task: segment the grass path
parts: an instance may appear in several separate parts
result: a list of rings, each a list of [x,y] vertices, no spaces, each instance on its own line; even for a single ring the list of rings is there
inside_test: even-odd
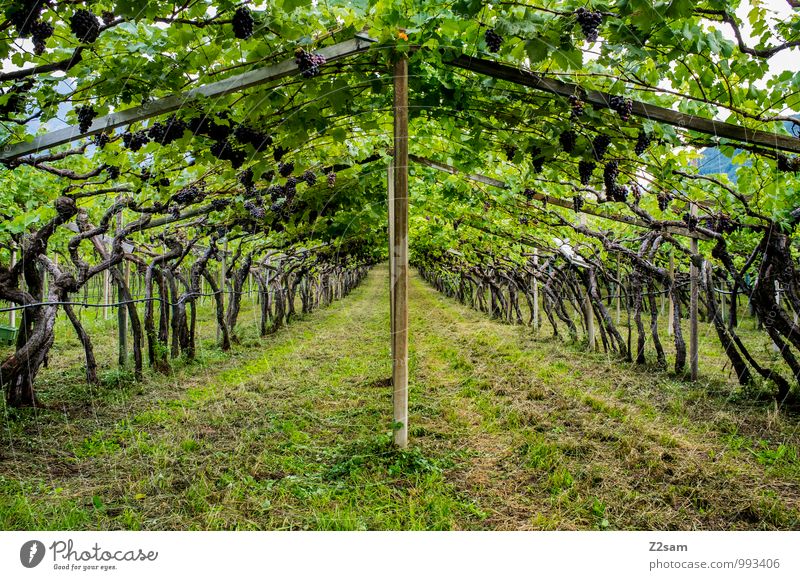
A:
[[[132,529],[797,529],[800,505],[797,418],[786,418],[765,407],[747,406],[704,385],[689,386],[665,375],[639,371],[599,354],[588,355],[561,343],[532,337],[530,329],[499,324],[436,293],[415,275],[411,282],[411,450],[400,453],[389,447],[391,401],[386,266],[380,266],[346,299],[297,321],[264,341],[201,366],[184,367],[117,400],[107,397],[97,406],[68,408],[64,413],[6,415],[0,455],[0,528]]]

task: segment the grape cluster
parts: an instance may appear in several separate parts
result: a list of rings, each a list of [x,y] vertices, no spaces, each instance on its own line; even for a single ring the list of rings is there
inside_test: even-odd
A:
[[[266,216],[266,210],[261,206],[250,200],[244,202],[244,207],[250,214],[254,219],[264,219]]]
[[[544,157],[541,150],[538,146],[534,146],[531,150],[531,155],[533,168],[535,173],[541,173],[543,169]]]
[[[106,144],[110,143],[110,138],[108,134],[104,132],[101,132],[94,137],[94,144],[100,149],[104,148]]]
[[[527,225],[528,225],[529,221],[527,217],[528,216],[520,216],[519,221],[520,224],[524,226]]]
[[[593,150],[596,161],[602,161],[609,146],[611,142],[610,137],[604,134],[598,134],[594,139],[592,143]]]
[[[241,167],[247,157],[243,150],[235,148],[228,140],[220,140],[213,143],[209,150],[215,158],[225,161],[229,161],[234,169]]]
[[[28,37],[32,32],[33,26],[38,22],[41,14],[48,2],[45,0],[22,0],[17,6],[12,7],[8,15],[8,21],[15,26],[20,37]]]
[[[221,141],[227,139],[231,132],[230,128],[227,124],[219,123],[208,115],[187,120],[187,127],[194,135],[204,135],[216,141]],[[227,121],[227,116],[224,112],[216,115],[217,119],[224,122]]]
[[[622,186],[616,183],[610,192],[610,197],[611,201],[626,202],[628,195],[628,189],[626,186]]]
[[[516,146],[507,144],[503,146],[504,152],[508,161],[512,161],[518,149]]]
[[[272,136],[243,125],[239,125],[233,129],[233,137],[241,144],[249,144],[258,152],[262,151],[272,143]]]
[[[637,156],[643,154],[647,149],[652,141],[652,136],[644,131],[642,130],[638,133],[637,140],[634,151]]]
[[[534,198],[535,193],[532,189],[528,188],[526,188],[523,193],[523,194],[528,201],[532,201]]]
[[[603,175],[604,179],[604,183],[607,189],[610,189],[613,184],[616,183],[616,180],[619,174],[618,162],[614,160],[605,164],[604,169]]]
[[[288,214],[288,205],[285,199],[281,198],[274,202],[270,206],[270,210],[279,218],[285,218]]]
[[[800,157],[796,156],[791,158],[781,154],[777,155],[777,170],[784,172],[796,172],[800,170]]]
[[[190,185],[181,189],[173,196],[173,200],[178,204],[187,205],[192,203],[202,198],[202,192],[196,185]]]
[[[229,206],[231,202],[229,199],[222,198],[218,198],[211,201],[211,207],[212,211],[219,211]]]
[[[288,177],[283,189],[284,193],[287,198],[292,198],[296,193],[296,187],[299,180],[293,177]]]
[[[301,48],[298,48],[295,53],[295,61],[303,77],[310,78],[318,75],[320,71],[320,67],[326,63],[326,59],[322,54],[308,52]]]
[[[289,148],[284,148],[280,146],[276,146],[273,151],[273,157],[276,162],[278,162],[282,159],[285,154],[289,152]]]
[[[336,173],[332,171],[327,174],[327,183],[329,188],[333,188],[335,186],[336,180]]]
[[[122,137],[124,146],[134,152],[139,150],[150,141],[145,131],[139,131],[131,132],[129,131],[124,133]]]
[[[574,195],[573,198],[573,208],[576,213],[582,212],[581,211],[584,205],[584,200],[582,196],[578,195]]]
[[[637,207],[638,206],[641,200],[641,191],[638,185],[634,183],[631,187],[631,192],[634,198],[634,203]]]
[[[486,32],[484,37],[488,48],[490,52],[498,52],[501,46],[503,39],[494,29],[488,29]]]
[[[619,172],[618,162],[614,160],[605,164],[604,169],[604,182],[606,190],[606,196],[608,200],[615,201],[626,201],[628,192],[626,188],[616,183]]]
[[[559,141],[564,151],[568,153],[573,153],[577,140],[577,136],[575,132],[571,130],[568,130],[561,133],[559,137]]]
[[[657,199],[659,208],[661,212],[667,211],[669,205],[672,200],[672,196],[665,192],[659,192],[657,195]]]
[[[70,19],[70,28],[72,32],[81,42],[92,43],[96,41],[100,32],[100,23],[97,17],[91,11],[83,9],[79,9],[74,12]]]
[[[93,107],[89,106],[81,106],[74,109],[79,123],[79,128],[81,133],[85,133],[88,132],[93,120],[97,115],[97,113]]]
[[[613,95],[609,100],[609,104],[610,108],[617,112],[622,120],[625,121],[629,120],[633,109],[633,104],[632,100],[624,97]]]
[[[40,21],[32,24],[31,29],[31,34],[34,47],[34,53],[37,55],[41,55],[44,51],[46,47],[46,41],[53,35],[54,27],[46,22]]]
[[[573,94],[568,97],[571,109],[571,113],[572,117],[577,119],[582,116],[584,111],[585,105],[584,101],[577,95]]]
[[[703,221],[706,228],[722,233],[731,233],[737,230],[740,224],[721,214],[720,214],[712,218],[708,218]]]
[[[699,220],[697,216],[692,215],[688,213],[682,215],[682,219],[690,232],[694,232],[699,224]]]
[[[113,12],[109,11],[104,11],[101,13],[101,17],[104,24],[109,25],[113,23],[115,19],[115,16]]]
[[[254,174],[252,168],[246,168],[238,174],[237,178],[240,184],[248,191],[252,190],[254,186]]]
[[[105,168],[106,173],[107,173],[109,178],[113,180],[118,178],[120,174],[120,168],[116,166],[110,165],[106,165]]]
[[[280,184],[276,184],[267,188],[266,192],[269,197],[273,203],[284,196],[284,188]]]
[[[163,123],[157,122],[152,125],[147,133],[150,139],[162,145],[166,145],[175,141],[181,138],[187,128],[186,123],[172,115]]]
[[[291,161],[287,163],[279,163],[279,174],[283,177],[289,177],[292,173],[294,169],[294,165]]]
[[[589,42],[593,42],[597,41],[599,33],[599,28],[603,21],[603,15],[599,12],[589,10],[583,7],[579,7],[575,12],[576,19],[581,28],[584,35]]]
[[[249,9],[243,6],[236,10],[232,19],[232,25],[235,37],[239,39],[246,39],[253,35],[254,27],[254,19]]]
[[[6,115],[14,113],[18,113],[24,110],[26,101],[25,95],[33,86],[33,81],[30,79],[26,79],[20,83],[16,83],[4,92],[0,91],[0,95],[7,96],[5,103],[0,104],[0,114]]]
[[[578,166],[580,183],[585,186],[589,184],[591,180],[593,172],[596,167],[596,163],[591,161],[581,160]]]
[[[316,174],[311,170],[306,170],[302,175],[301,179],[306,182],[310,187],[316,184],[317,178]]]

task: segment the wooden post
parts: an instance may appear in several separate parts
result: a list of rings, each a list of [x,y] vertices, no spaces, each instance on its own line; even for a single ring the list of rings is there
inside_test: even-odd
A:
[[[390,160],[387,173],[387,185],[388,225],[389,264],[390,268],[389,274],[390,314],[390,328],[391,336],[394,337],[395,297],[395,285],[396,279],[394,247],[394,172],[393,161]],[[394,340],[392,340],[391,349],[392,360],[394,361]]]
[[[594,351],[596,347],[596,343],[594,319],[594,312],[588,292],[583,301],[583,306],[587,327],[587,349],[590,351]]]
[[[108,320],[109,316],[109,308],[108,304],[110,303],[110,273],[108,269],[104,270],[103,285],[103,300],[104,306],[103,308],[104,320]]]
[[[779,307],[781,306],[781,288],[778,279],[774,281],[775,294],[775,298],[776,306]],[[772,350],[775,352],[780,352],[781,348],[776,342],[772,341]]]
[[[127,305],[121,304],[117,307],[118,329],[118,363],[121,368],[126,365],[128,356],[127,343],[127,330],[128,314]],[[129,279],[130,281],[130,266],[128,260],[123,260],[124,264],[121,267],[123,279],[130,291]],[[123,216],[121,211],[117,215],[117,231],[121,230],[123,225]],[[121,302],[123,298],[122,293],[118,287],[117,296],[117,301]],[[118,264],[115,268],[121,268]]]
[[[16,310],[11,310],[9,313],[9,325],[16,328]],[[16,263],[16,250],[12,248],[11,252],[10,269],[14,267]],[[14,304],[9,304],[9,306],[14,306]]]
[[[674,332],[674,305],[671,294],[668,298],[668,317],[667,330],[668,336],[673,336]],[[674,280],[674,255],[671,251],[669,261],[669,274],[670,280]]]
[[[699,287],[699,276],[700,272],[698,267],[693,260],[690,270],[690,376],[692,381],[698,380],[698,311]],[[697,255],[698,251],[698,240],[693,237],[690,241],[690,248],[693,256]],[[690,215],[697,216],[697,210],[696,205],[692,203],[690,206]]]
[[[127,305],[121,304],[117,307],[118,325],[118,364],[122,367],[126,366],[128,355],[127,342],[128,334],[127,330],[128,324],[128,314]],[[126,285],[130,290],[130,264],[126,260],[123,267],[123,278]],[[121,291],[118,290],[117,297],[120,303],[123,298]]]
[[[394,442],[397,447],[404,448],[408,445],[408,261],[407,249],[408,239],[408,69],[407,56],[402,56],[394,65],[394,185],[392,193],[393,221],[391,251],[394,255],[393,261],[394,279],[394,304],[392,308],[393,322],[392,334],[393,350],[393,400]]]
[[[224,311],[226,289],[225,280],[226,260],[228,249],[228,242],[227,237],[224,240],[222,256],[220,262],[221,267],[219,277],[219,290],[221,303]],[[221,330],[218,324],[217,326],[216,333],[217,341],[219,342],[221,338]]]
[[[596,344],[595,334],[594,313],[588,290],[582,301],[582,307],[586,324],[587,342],[587,350],[594,351]],[[587,222],[586,215],[581,213],[579,217],[579,222],[581,226],[585,227]]]
[[[622,291],[621,272],[620,258],[620,254],[618,251],[617,256],[617,266],[616,270],[618,282],[615,284],[616,294],[616,325],[619,326],[621,319],[621,295]]]
[[[539,327],[539,303],[538,284],[538,280],[535,276],[533,279],[533,323],[535,332],[538,333]],[[539,263],[538,248],[534,248],[533,252],[534,254],[533,259],[534,269],[537,268]]]
[[[49,291],[49,275],[48,271],[44,268],[42,268],[42,286],[43,292],[42,290],[43,301],[48,301]],[[57,257],[56,253],[53,258]]]

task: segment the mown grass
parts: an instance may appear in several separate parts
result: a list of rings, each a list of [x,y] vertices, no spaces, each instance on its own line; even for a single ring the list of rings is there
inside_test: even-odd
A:
[[[386,268],[381,266],[347,299],[300,319],[263,341],[255,339],[253,319],[243,319],[243,342],[228,356],[213,346],[213,329],[205,312],[200,361],[175,365],[170,376],[152,376],[139,385],[114,367],[113,325],[98,341],[105,381],[97,390],[81,387],[80,352],[63,337],[40,383],[48,410],[4,410],[0,471],[0,529],[797,529],[800,504],[797,418],[731,394],[738,389],[714,368],[696,385],[661,372],[636,368],[599,353],[583,353],[579,346],[534,336],[529,328],[499,324],[440,295],[414,276],[411,286],[410,430],[413,444],[406,452],[391,448],[391,401]]]

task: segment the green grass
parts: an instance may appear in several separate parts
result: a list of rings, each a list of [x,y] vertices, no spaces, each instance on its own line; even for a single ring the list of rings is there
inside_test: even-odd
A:
[[[61,326],[51,365],[41,376],[40,391],[49,408],[37,411],[4,409],[0,451],[0,529],[436,529],[796,529],[800,504],[797,418],[776,413],[772,406],[729,396],[736,388],[713,364],[700,384],[688,384],[668,374],[629,366],[600,353],[582,353],[579,346],[534,336],[530,328],[500,324],[439,295],[416,276],[411,280],[410,428],[412,447],[402,452],[391,447],[391,400],[386,268],[380,265],[347,299],[296,320],[273,336],[258,340],[252,304],[243,307],[242,344],[226,355],[214,346],[214,329],[207,306],[201,313],[201,346],[197,363],[177,361],[168,377],[149,374],[141,385],[115,366],[114,325],[101,319],[94,328],[103,382],[95,389],[82,386],[80,349]]]

